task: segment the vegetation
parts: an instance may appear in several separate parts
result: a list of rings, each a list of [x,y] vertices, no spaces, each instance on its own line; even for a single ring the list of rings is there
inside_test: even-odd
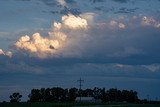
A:
[[[10,95],[10,101],[11,103],[6,102],[0,103],[0,107],[75,107],[84,106],[93,107],[91,106],[98,107],[118,107],[116,106],[125,107],[158,107],[160,106],[160,102],[156,101],[147,101],[146,99],[144,100],[139,100],[137,94],[139,94],[135,91],[131,90],[119,90],[115,88],[110,88],[112,89],[107,90],[104,88],[98,88],[96,87],[92,89],[88,89],[80,90],[76,88],[64,89],[60,87],[54,87],[52,88],[46,88],[36,89],[32,89],[29,95],[28,94],[29,99],[28,102],[20,102],[21,100],[22,95],[21,94],[17,92]],[[77,96],[88,97],[93,97],[97,100],[102,102],[75,102],[76,97],[79,97]]]
[[[14,94],[10,95],[10,101],[11,103],[16,102],[20,102],[21,99],[19,99],[23,96],[19,94],[21,93],[12,93]]]
[[[125,102],[123,101],[130,103],[135,103],[139,101],[137,94],[137,92],[132,90],[128,91],[129,90],[121,90],[123,91],[116,89],[112,88],[112,89],[107,90],[95,87],[96,88],[92,89],[79,90],[76,88],[64,89],[60,87],[52,87],[54,88],[50,88],[44,89],[46,88],[36,89],[32,89],[30,94],[29,95],[29,102],[71,102],[75,101],[76,97],[77,97],[81,95],[83,97],[93,97],[97,100],[101,100],[103,102]]]
[[[33,102],[35,103],[31,102],[22,102],[18,103],[0,103],[0,107],[82,107],[80,106],[84,107],[82,106],[87,107],[85,106],[90,107],[96,107],[97,104],[97,107],[160,107],[160,104],[139,104],[123,103],[103,103],[99,104],[85,103],[71,103],[67,102],[67,103],[65,102],[61,103],[63,102],[58,103],[44,102]]]

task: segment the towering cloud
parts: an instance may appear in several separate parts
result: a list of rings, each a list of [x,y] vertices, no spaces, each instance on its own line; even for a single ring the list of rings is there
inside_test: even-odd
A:
[[[27,51],[31,53],[34,53],[39,57],[43,58],[47,56],[47,54],[51,54],[55,52],[55,50],[59,48],[60,46],[60,44],[58,40],[50,40],[49,38],[45,38],[40,35],[39,33],[36,33],[31,36],[33,37],[30,37],[26,35],[27,36],[22,36],[15,44],[16,48]]]
[[[69,15],[62,16],[62,22],[54,22],[52,26],[52,31],[48,32],[48,36],[42,36],[38,33],[36,33],[31,36],[23,36],[13,45],[15,46],[17,50],[23,51],[28,54],[32,56],[36,56],[40,58],[55,57],[59,56],[68,57],[78,57],[82,55],[92,55],[103,54],[107,57],[127,57],[132,55],[136,55],[143,54],[145,53],[144,49],[140,48],[137,43],[136,39],[133,41],[135,37],[140,38],[146,35],[145,32],[140,31],[146,29],[146,26],[150,26],[151,31],[149,29],[148,32],[151,32],[153,28],[154,29],[158,32],[159,22],[155,18],[151,17],[144,16],[122,17],[108,18],[107,20],[103,21],[99,21],[95,19],[93,14],[91,18],[85,18],[87,19],[81,18],[85,16],[86,15],[75,16],[71,14],[67,14]],[[132,31],[134,27],[134,35],[130,34],[128,34],[128,31]],[[89,20],[91,20],[92,24],[88,24]],[[100,17],[96,15],[96,19],[97,17]],[[130,42],[125,42],[127,41],[132,41]],[[95,51],[91,53],[90,54],[91,51]],[[147,36],[148,38],[151,36]],[[141,28],[141,30],[138,29]],[[136,42],[137,44],[134,44]],[[107,47],[110,46],[112,47]]]
[[[67,34],[62,30],[69,29],[75,30],[78,29],[86,29],[88,24],[86,20],[82,18],[74,16],[75,15],[68,14],[70,15],[64,16],[62,18],[62,23],[60,23],[54,22],[53,26],[53,31],[52,31],[48,33],[49,35],[48,37],[44,37],[42,36],[38,33],[33,34],[31,37],[27,35],[25,36],[20,37],[19,40],[13,45],[15,46],[17,50],[21,50],[26,52],[32,55],[35,55],[41,58],[44,58],[49,57],[55,55],[58,51],[58,50],[62,48],[67,38]]]

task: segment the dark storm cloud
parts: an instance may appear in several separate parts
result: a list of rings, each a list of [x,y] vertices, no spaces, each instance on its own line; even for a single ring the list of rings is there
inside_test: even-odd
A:
[[[160,64],[154,65],[149,64],[151,65],[146,64],[146,66],[143,62],[144,65],[135,65],[135,63],[131,64],[130,64],[124,61],[120,61],[120,65],[118,62],[120,60],[115,61],[114,60],[112,64],[111,58],[107,63],[108,58],[104,63],[104,59],[102,60],[96,58],[96,59],[90,58],[92,59],[88,59],[68,58],[69,59],[62,58],[64,59],[59,58],[45,59],[41,59],[30,57],[23,57],[18,56],[11,59],[2,57],[1,58],[0,73],[22,73],[26,75],[30,74],[43,75],[53,75],[53,77],[60,76],[73,76],[71,75],[78,76],[86,76],[113,77],[122,77],[141,78],[151,78],[149,79],[155,78],[159,79],[160,74],[159,70],[160,70]],[[127,64],[122,64],[122,63],[126,63]],[[120,59],[123,60],[125,59]]]

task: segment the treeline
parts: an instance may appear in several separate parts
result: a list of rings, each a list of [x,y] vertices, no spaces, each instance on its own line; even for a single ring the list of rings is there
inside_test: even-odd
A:
[[[101,100],[103,102],[124,102],[135,103],[139,101],[137,94],[137,92],[132,90],[119,90],[115,88],[110,88],[112,89],[107,90],[104,88],[99,88],[95,87],[94,89],[88,89],[80,90],[76,88],[64,89],[60,87],[52,87],[54,88],[50,88],[32,89],[31,92],[28,97],[29,97],[29,102],[71,102],[75,101],[76,97],[80,97],[78,96],[85,97],[93,97],[97,100]]]

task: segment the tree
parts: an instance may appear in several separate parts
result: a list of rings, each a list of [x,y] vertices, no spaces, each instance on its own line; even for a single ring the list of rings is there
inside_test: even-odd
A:
[[[41,88],[40,91],[40,100],[41,102],[45,102],[45,88]]]
[[[93,90],[91,89],[87,89],[83,91],[82,94],[83,97],[93,97]]]
[[[31,91],[31,95],[30,93],[28,97],[30,98],[30,102],[37,102],[41,101],[41,97],[40,90],[38,89],[32,89]]]
[[[64,98],[65,96],[66,98],[65,91],[63,88],[58,87],[55,87],[51,89],[52,101],[62,101]]]
[[[106,93],[106,100],[109,101],[114,102],[112,101],[120,102],[123,100],[121,98],[122,94],[121,96],[121,91],[115,88],[113,88],[109,89]]]
[[[11,95],[10,96],[10,102],[20,102],[21,100],[22,95],[19,94],[21,93],[16,92]]]
[[[122,99],[125,101],[132,103],[139,101],[138,100],[137,92],[132,90],[128,91],[129,90],[123,90],[122,93]]]
[[[102,100],[105,93],[105,88],[101,89],[102,88],[95,87],[93,90],[93,97],[96,99],[101,99]]]
[[[105,101],[109,101],[114,102],[115,101],[116,102],[120,102],[125,101],[130,103],[134,103],[139,101],[138,100],[137,92],[132,90],[128,91],[129,90],[123,90],[121,91],[117,89],[112,88],[108,90],[107,89],[105,97]]]
[[[76,88],[73,88],[69,89],[68,95],[69,99],[69,101],[75,101],[75,100],[78,95],[78,89]]]
[[[122,90],[122,91],[115,88],[112,88],[108,90],[105,90],[105,88],[100,88],[96,87],[93,89],[78,90],[77,88],[64,89],[60,87],[52,87],[54,88],[50,88],[32,89],[30,94],[29,96],[30,100],[28,101],[33,102],[58,102],[71,101],[75,101],[76,97],[77,97],[81,94],[82,97],[93,97],[98,100],[100,100],[104,102],[121,102],[125,101],[130,103],[134,103],[139,101],[137,94],[137,92],[132,90],[128,91],[129,90]],[[12,98],[12,102],[17,102],[21,100],[16,101],[13,99],[18,97],[12,97],[17,95],[13,94],[10,98]]]
[[[44,94],[45,102],[51,102],[52,101],[51,90],[52,89],[48,88],[45,90],[45,96]]]

